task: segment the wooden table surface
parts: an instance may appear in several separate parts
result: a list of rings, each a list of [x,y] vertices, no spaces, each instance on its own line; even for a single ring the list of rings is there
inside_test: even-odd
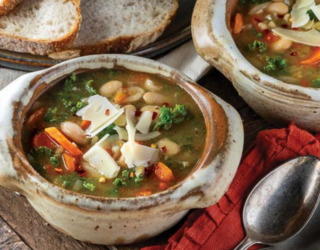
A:
[[[182,222],[168,231],[146,242],[140,244],[123,246],[101,246],[84,243],[73,239],[57,231],[44,221],[40,215],[35,211],[24,197],[4,189],[0,187],[0,250],[25,250],[29,249],[38,250],[104,250],[108,249],[113,250],[134,250],[139,249],[144,246],[159,244],[164,244],[167,240],[176,230]],[[213,68],[204,78],[199,81],[200,84],[230,104],[237,109],[241,116],[244,124],[245,136],[245,150],[252,143],[259,131],[275,127],[258,116],[239,96],[231,84],[221,73]]]

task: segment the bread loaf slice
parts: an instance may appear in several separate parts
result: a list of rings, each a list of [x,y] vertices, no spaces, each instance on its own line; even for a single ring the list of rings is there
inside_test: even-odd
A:
[[[69,48],[72,49],[80,49],[82,55],[87,54],[123,52],[129,52],[153,42],[162,34],[165,28],[169,25],[177,10],[178,6],[178,0],[89,0],[81,0],[81,9],[82,21],[80,30],[77,37]]]
[[[5,15],[11,11],[15,6],[19,4],[22,0],[0,0],[0,15]]]
[[[46,55],[50,53],[63,50],[73,41],[77,34],[81,22],[80,5],[80,0],[24,0],[7,15],[0,17],[0,48],[11,51],[41,55]]]

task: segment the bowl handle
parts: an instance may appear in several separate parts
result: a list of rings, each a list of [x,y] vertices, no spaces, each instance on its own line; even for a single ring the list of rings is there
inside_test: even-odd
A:
[[[224,8],[226,4],[226,8],[232,8],[236,1],[234,0],[227,0],[229,1],[222,0],[218,3],[213,0],[198,0],[196,4],[193,12],[192,21],[192,34],[194,45],[196,50],[203,59],[207,62],[214,66],[219,65],[218,69],[225,75],[230,75],[226,74],[230,69],[231,65],[233,65],[234,61],[226,51],[224,48],[226,44],[230,43],[229,39],[229,35],[222,35],[216,36],[214,31],[218,32],[228,30],[229,22],[229,14],[226,14]],[[215,5],[221,6],[221,12],[217,13],[214,13],[214,9]]]
[[[13,124],[18,122],[13,115],[18,111],[17,104],[21,99],[22,104],[27,101],[21,96],[26,97],[31,96],[31,91],[29,94],[29,84],[35,76],[39,75],[42,72],[35,72],[21,76],[0,91],[1,108],[0,117],[0,185],[14,191],[23,192],[23,184],[26,179],[26,175],[28,174],[28,170],[26,169],[22,150],[19,149],[21,143],[18,139],[18,137],[15,133]]]

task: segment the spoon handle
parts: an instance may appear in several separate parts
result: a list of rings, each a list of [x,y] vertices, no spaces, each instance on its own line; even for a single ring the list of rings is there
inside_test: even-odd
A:
[[[246,249],[259,242],[253,241],[252,241],[247,235],[245,238],[234,250],[246,250]]]

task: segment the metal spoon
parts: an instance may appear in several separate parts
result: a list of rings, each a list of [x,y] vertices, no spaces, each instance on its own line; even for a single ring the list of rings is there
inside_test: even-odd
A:
[[[311,156],[305,156],[296,158],[285,163],[273,171],[261,180],[252,191],[247,199],[244,207],[243,216],[244,225],[247,236],[234,250],[245,250],[255,244],[273,245],[289,239],[301,231],[305,226],[312,216],[319,202],[320,186],[320,161],[317,157]]]

